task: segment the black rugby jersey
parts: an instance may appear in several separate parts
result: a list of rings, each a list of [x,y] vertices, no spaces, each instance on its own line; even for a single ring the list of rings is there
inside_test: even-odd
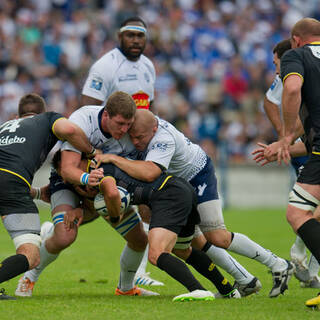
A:
[[[133,178],[113,164],[107,163],[109,164],[102,164],[101,166],[104,170],[104,176],[112,176],[116,180],[116,184],[126,189],[130,194],[131,199],[130,204],[136,205],[143,204],[149,205],[153,193],[163,187],[169,179],[174,178],[168,174],[163,172],[158,178],[151,182],[146,182]],[[173,179],[177,179],[176,177]]]
[[[281,59],[281,77],[284,81],[289,74],[297,74],[301,76],[303,80],[303,85],[301,91],[301,98],[302,98],[300,110],[300,116],[308,141],[312,143],[312,151],[320,152],[320,42],[313,42],[302,47],[288,50]]]
[[[35,173],[44,162],[48,154],[58,140],[53,131],[54,131],[53,126],[56,120],[63,117],[62,115],[54,112],[48,112],[25,118],[21,118],[8,121],[0,126],[0,169],[16,175],[30,185],[31,184]]]

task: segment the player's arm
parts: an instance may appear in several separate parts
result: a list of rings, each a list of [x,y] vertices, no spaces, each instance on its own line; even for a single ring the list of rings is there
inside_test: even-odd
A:
[[[59,118],[54,124],[52,129],[55,135],[61,140],[66,140],[74,146],[78,150],[87,154],[93,154],[95,150],[93,146],[89,142],[87,137],[82,129],[74,123],[64,118]]]
[[[283,105],[284,132],[285,136],[291,144],[295,140],[296,134],[296,127],[298,114],[301,103],[301,89],[303,81],[302,76],[295,74],[291,74],[284,80],[283,99],[282,97]]]
[[[81,154],[73,151],[64,150],[61,154],[61,175],[64,180],[70,183],[77,185],[83,185],[96,186],[99,184],[99,180],[103,177],[103,170],[101,169],[92,170],[90,173],[85,172],[80,168],[81,164]]]
[[[106,176],[101,180],[100,187],[100,191],[102,192],[107,208],[111,224],[116,224],[120,221],[121,215],[120,206],[121,208],[121,201],[119,192],[117,188],[115,179],[111,176]]]
[[[280,112],[279,107],[268,99],[266,95],[264,98],[264,102],[263,106],[265,111],[268,118],[272,124],[277,133],[278,137],[282,137],[283,135],[283,127]]]
[[[86,95],[82,94],[81,97],[80,106],[78,107],[81,107],[87,105],[102,105],[103,101]]]
[[[98,164],[103,163],[112,163],[132,177],[136,179],[148,182],[152,182],[161,174],[162,170],[158,165],[151,161],[133,160],[129,160],[125,158],[112,154],[100,154],[95,157],[96,161],[97,159]]]

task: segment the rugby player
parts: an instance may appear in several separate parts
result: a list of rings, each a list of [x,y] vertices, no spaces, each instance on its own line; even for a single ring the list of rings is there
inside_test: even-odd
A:
[[[104,105],[109,96],[116,91],[123,91],[131,95],[136,103],[137,109],[148,109],[155,113],[155,107],[153,103],[154,95],[154,87],[156,75],[154,66],[151,60],[146,57],[143,53],[146,46],[147,38],[147,27],[144,21],[139,17],[130,17],[121,23],[118,34],[119,46],[106,53],[92,65],[82,91],[81,105]],[[146,272],[147,262],[147,250],[135,276],[136,284],[158,286],[163,284],[163,283],[150,277],[149,273]],[[139,212],[142,216],[144,207],[139,206]],[[144,223],[144,228],[147,233],[148,225]]]
[[[58,140],[66,140],[79,150],[88,154],[94,155],[94,149],[90,144],[85,134],[78,126],[66,119],[60,114],[53,112],[46,112],[46,104],[42,97],[35,94],[29,94],[22,97],[19,102],[18,112],[19,118],[6,122],[0,126],[0,179],[4,187],[0,189],[0,213],[4,226],[12,239],[16,249],[16,254],[7,258],[0,263],[0,284],[26,271],[34,268],[39,264],[40,258],[39,249],[41,241],[40,236],[40,222],[38,210],[30,194],[30,190],[34,175]],[[11,298],[1,290],[0,300]]]

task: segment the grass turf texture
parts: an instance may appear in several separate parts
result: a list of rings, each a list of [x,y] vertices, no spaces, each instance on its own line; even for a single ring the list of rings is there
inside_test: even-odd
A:
[[[19,298],[15,301],[0,301],[0,319],[46,320],[57,319],[61,320],[86,319],[154,319],[251,319],[319,319],[320,311],[313,311],[303,306],[306,300],[316,295],[319,289],[301,289],[297,280],[293,277],[289,285],[289,289],[284,295],[274,299],[268,297],[272,282],[271,276],[265,266],[246,258],[236,256],[239,261],[252,273],[259,278],[263,286],[259,294],[242,299],[222,300],[203,302],[193,302],[175,303],[171,301],[174,296],[187,292],[184,287],[150,264],[148,268],[153,277],[165,283],[165,287],[152,287],[162,295],[155,297],[119,297],[114,295],[119,273],[119,258],[124,242],[103,220],[99,219],[94,222],[80,227],[77,241],[69,248],[64,251],[57,260],[44,271],[34,289],[34,294],[32,298]],[[225,210],[225,220],[229,230],[243,233],[278,255],[288,259],[290,249],[295,237],[285,219],[285,210],[233,210]],[[0,253],[0,261],[14,253],[14,247],[5,229],[1,226],[0,237],[1,248]],[[0,288],[4,286],[8,294],[13,295],[19,277],[0,284]],[[216,292],[215,288],[208,281],[197,274],[198,278],[207,289]],[[49,214],[46,209],[41,211],[41,221],[48,220]],[[226,275],[228,279],[233,281],[230,276]]]

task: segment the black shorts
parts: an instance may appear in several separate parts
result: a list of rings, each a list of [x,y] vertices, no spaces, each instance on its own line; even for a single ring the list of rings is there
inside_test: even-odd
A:
[[[38,213],[38,209],[30,195],[30,189],[28,185],[20,178],[10,173],[0,170],[0,179],[1,183],[0,194],[0,216],[21,213]]]
[[[313,185],[320,185],[320,155],[311,154],[309,158],[305,163],[301,169],[299,176],[298,174],[297,182]]]
[[[182,237],[191,236],[194,232],[194,227],[200,220],[197,208],[196,194],[192,186],[184,180],[176,177],[171,177],[161,190],[155,192],[150,201],[150,206],[152,211],[149,229],[159,227],[167,229],[177,234]]]

